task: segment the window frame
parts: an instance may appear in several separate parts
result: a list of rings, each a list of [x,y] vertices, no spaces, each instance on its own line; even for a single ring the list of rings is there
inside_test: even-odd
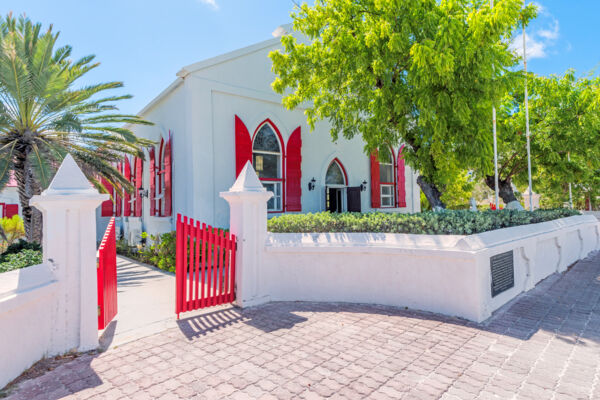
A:
[[[396,208],[397,204],[396,186],[397,182],[396,171],[396,159],[394,154],[393,149],[390,149],[390,157],[389,162],[383,162],[379,161],[380,175],[379,189],[380,193],[380,208]],[[393,179],[392,182],[385,182],[381,181],[381,169],[383,165],[391,165],[392,171],[392,175]],[[383,195],[383,187],[390,187],[392,192],[391,197],[391,205],[383,205],[383,198],[390,198],[390,195]]]
[[[259,176],[259,181],[272,182],[279,182],[280,189],[281,205],[280,209],[267,209],[268,214],[285,213],[285,160],[285,148],[283,138],[278,128],[271,120],[267,118],[258,125],[253,134],[251,144],[252,144],[251,151],[251,163],[254,164],[254,154],[263,154],[278,155],[279,157],[278,166],[280,178],[263,178]],[[275,134],[278,141],[280,152],[278,153],[262,150],[254,151],[254,145],[256,137],[260,129],[268,124]]]

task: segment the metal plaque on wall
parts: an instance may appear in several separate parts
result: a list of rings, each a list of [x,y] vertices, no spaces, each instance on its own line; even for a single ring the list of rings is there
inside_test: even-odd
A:
[[[490,258],[490,263],[492,280],[491,285],[491,293],[493,297],[513,287],[514,285],[514,264],[513,251],[511,251],[495,255]]]

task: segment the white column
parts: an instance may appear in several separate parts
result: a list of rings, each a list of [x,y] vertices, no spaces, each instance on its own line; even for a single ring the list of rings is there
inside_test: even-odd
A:
[[[57,354],[70,350],[87,351],[98,347],[97,275],[96,264],[96,208],[105,200],[109,198],[109,194],[100,194],[91,185],[70,155],[67,155],[47,190],[31,199],[30,204],[43,212],[43,258],[54,265],[54,272],[59,283],[58,300],[52,314],[51,354]]]
[[[273,196],[273,192],[267,192],[257,176],[251,164],[247,162],[236,181],[228,192],[221,192],[220,196],[230,204],[230,231],[237,236],[236,269],[236,304],[241,307],[246,307],[266,303],[270,299],[262,292],[260,272],[261,260],[264,249],[267,230],[267,201]]]

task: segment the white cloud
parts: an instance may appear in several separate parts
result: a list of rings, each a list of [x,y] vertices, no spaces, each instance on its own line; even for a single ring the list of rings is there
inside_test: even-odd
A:
[[[527,59],[544,58],[548,56],[548,50],[553,47],[560,35],[560,29],[558,20],[552,16],[550,22],[545,28],[534,30],[529,30],[532,34],[526,33]],[[523,40],[522,33],[520,33],[511,39],[510,48],[512,50],[521,57],[523,56]],[[547,13],[544,8],[543,11]]]
[[[526,38],[527,56],[528,59],[539,58],[545,58],[547,55],[546,49],[547,47],[544,41],[533,38],[528,34],[526,34]],[[510,45],[510,49],[514,51],[518,56],[523,57],[523,42],[522,33],[514,37]]]
[[[545,39],[550,40],[555,40],[558,38],[559,34],[559,24],[558,20],[554,19],[553,22],[553,26],[549,29],[543,29],[538,31],[538,35]]]
[[[219,8],[217,3],[216,0],[199,0],[201,4],[202,3],[208,5],[214,9],[218,9]]]

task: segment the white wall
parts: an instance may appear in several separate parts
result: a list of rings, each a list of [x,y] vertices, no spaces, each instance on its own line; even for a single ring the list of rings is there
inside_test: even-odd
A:
[[[50,332],[52,328],[53,303],[56,299],[57,282],[48,264],[42,264],[18,270],[6,272],[0,275],[0,352],[2,360],[0,370],[0,389],[27,368],[47,354],[50,344],[50,335],[39,334],[45,332]]]
[[[43,244],[43,264],[0,274],[0,389],[42,357],[52,356],[70,351],[88,351],[96,348],[98,344],[96,245],[95,209],[109,196],[99,194],[87,180],[71,156],[67,155],[49,187],[40,195],[33,196],[30,204],[42,211],[44,223]]]
[[[450,236],[395,234],[339,233],[321,234],[268,234],[259,267],[258,298],[267,298],[273,301],[314,301],[372,303],[406,307],[460,317],[480,322],[488,318],[493,312],[520,293],[528,290],[552,273],[565,271],[568,266],[600,247],[600,223],[592,216],[575,216],[550,222],[502,229],[469,236]],[[515,287],[491,298],[490,257],[510,250],[514,252]]]

